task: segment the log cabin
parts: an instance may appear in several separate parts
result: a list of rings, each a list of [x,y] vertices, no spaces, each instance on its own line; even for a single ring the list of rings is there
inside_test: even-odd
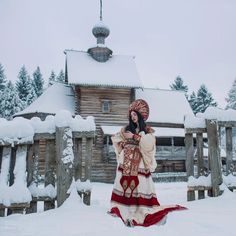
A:
[[[135,63],[135,57],[131,56],[118,55],[114,55],[112,50],[106,46],[105,41],[109,34],[109,28],[101,21],[93,27],[92,32],[97,41],[96,46],[92,47],[85,51],[69,50],[64,51],[66,57],[65,62],[65,84],[56,83],[51,86],[35,101],[31,105],[21,112],[17,113],[16,116],[22,116],[26,118],[37,116],[44,120],[48,114],[54,114],[61,109],[67,109],[74,115],[79,115],[83,117],[94,116],[96,125],[96,134],[93,147],[92,168],[92,181],[107,182],[113,182],[115,176],[116,162],[114,150],[111,141],[111,135],[116,132],[128,122],[128,108],[130,103],[136,99],[141,98],[147,101],[150,107],[150,115],[147,122],[154,128],[157,141],[157,150],[156,157],[158,165],[156,172],[185,172],[185,161],[184,130],[184,115],[193,113],[183,92],[149,88],[145,88],[139,77]],[[41,144],[41,152],[44,153],[44,144],[42,139]],[[44,159],[42,154],[41,161],[42,166]]]

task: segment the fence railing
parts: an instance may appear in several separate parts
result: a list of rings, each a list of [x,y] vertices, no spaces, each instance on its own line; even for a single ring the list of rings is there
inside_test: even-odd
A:
[[[22,140],[19,145],[19,139],[15,142],[3,140],[0,140],[0,216],[8,215],[14,213],[28,213],[37,212],[37,202],[44,201],[44,210],[53,209],[55,205],[59,206],[65,201],[68,196],[67,192],[74,178],[76,182],[79,195],[83,198],[84,203],[90,205],[91,189],[87,189],[81,188],[81,182],[90,181],[91,169],[92,147],[93,145],[94,131],[88,132],[72,132],[71,128],[67,127],[57,127],[55,133],[35,133],[32,141]],[[39,176],[39,171],[44,177],[43,186],[37,186],[41,181],[38,180]]]
[[[195,200],[195,192],[198,192],[198,198],[201,199],[205,197],[205,192],[208,192],[208,196],[219,196],[221,192],[220,186],[223,182],[222,167],[222,161],[220,155],[220,151],[221,133],[222,129],[225,129],[226,139],[226,171],[224,174],[229,175],[231,172],[233,164],[233,141],[232,128],[236,126],[236,121],[220,121],[216,119],[202,119],[201,125],[193,127],[186,125],[185,130],[186,161],[186,165],[187,175],[189,178],[187,197],[188,201]],[[203,153],[203,134],[207,135],[208,143],[208,161],[207,170],[204,164]],[[196,138],[197,158],[196,168],[197,176],[194,176],[194,157],[193,136],[197,137]],[[236,188],[236,186],[227,186],[232,190]],[[195,177],[198,177],[197,181]],[[189,123],[194,123],[193,121]]]

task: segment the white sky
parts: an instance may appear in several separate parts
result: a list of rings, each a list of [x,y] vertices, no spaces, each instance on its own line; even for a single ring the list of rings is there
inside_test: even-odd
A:
[[[122,54],[135,55],[137,67],[141,78],[146,86],[150,87],[169,88],[169,84],[173,82],[176,76],[180,75],[189,87],[190,91],[198,89],[201,84],[205,83],[208,88],[222,107],[226,106],[224,100],[236,76],[236,29],[235,25],[236,19],[236,0],[230,0],[108,0],[103,0],[103,14],[104,22],[109,26],[111,33],[106,41],[108,46],[113,50],[114,54]],[[52,69],[57,73],[64,68],[65,57],[63,53],[64,49],[71,49],[86,50],[96,42],[91,32],[93,25],[99,21],[99,0],[0,0],[0,61],[4,66],[8,79],[15,80],[23,63],[30,74],[39,66],[46,80],[48,78]]]

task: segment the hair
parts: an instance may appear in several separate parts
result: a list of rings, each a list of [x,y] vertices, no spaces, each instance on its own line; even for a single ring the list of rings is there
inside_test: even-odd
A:
[[[146,131],[146,124],[142,117],[140,113],[136,111],[134,111],[137,115],[138,116],[139,132],[144,131],[146,135],[147,132]],[[125,131],[129,131],[133,133],[134,135],[136,132],[137,124],[133,122],[131,118],[131,114],[130,113],[129,120],[129,125],[126,126]]]

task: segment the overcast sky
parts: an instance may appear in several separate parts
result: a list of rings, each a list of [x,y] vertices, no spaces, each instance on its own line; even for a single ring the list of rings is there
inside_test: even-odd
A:
[[[111,32],[106,41],[107,46],[112,49],[114,54],[135,55],[138,72],[145,85],[149,87],[156,87],[169,90],[169,84],[173,82],[176,76],[180,75],[189,87],[190,92],[196,91],[204,82],[222,108],[225,104],[224,100],[236,76],[236,0],[103,0],[103,15],[104,23],[109,27]],[[0,61],[3,65],[8,79],[15,80],[23,63],[30,74],[39,66],[46,80],[53,69],[58,74],[60,69],[64,69],[65,60],[64,49],[71,49],[86,50],[90,47],[95,45],[96,41],[91,32],[93,25],[99,21],[99,0],[0,0]]]

